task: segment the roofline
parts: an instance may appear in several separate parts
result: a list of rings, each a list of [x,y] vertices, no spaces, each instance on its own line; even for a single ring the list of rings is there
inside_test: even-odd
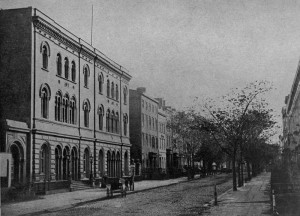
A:
[[[87,52],[97,58],[106,65],[112,69],[116,72],[125,75],[129,80],[133,77],[129,74],[129,70],[128,70],[124,67],[120,65],[108,57],[103,53],[99,50],[84,40],[78,37],[67,29],[62,26],[43,12],[36,8],[34,8],[34,13],[33,17],[35,17],[42,21],[58,30],[60,34],[61,34],[65,37],[70,40],[77,45],[79,49],[82,48]]]

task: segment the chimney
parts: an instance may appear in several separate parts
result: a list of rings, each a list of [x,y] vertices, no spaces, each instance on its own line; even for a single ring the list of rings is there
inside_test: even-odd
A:
[[[161,98],[154,98],[158,101],[158,105],[160,109],[162,107],[163,99]]]

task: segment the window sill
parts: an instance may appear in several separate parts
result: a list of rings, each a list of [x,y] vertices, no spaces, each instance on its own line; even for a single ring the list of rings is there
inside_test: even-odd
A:
[[[47,68],[43,68],[43,66],[41,69],[47,72],[49,72]]]
[[[78,84],[75,82],[70,80],[63,77],[59,75],[55,75],[58,77],[69,82],[73,83],[74,84]]]
[[[119,100],[117,100],[113,98],[107,96],[107,98],[116,102],[119,103]]]

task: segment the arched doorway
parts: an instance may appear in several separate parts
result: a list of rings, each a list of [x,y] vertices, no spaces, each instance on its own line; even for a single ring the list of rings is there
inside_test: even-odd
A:
[[[40,159],[40,173],[41,177],[47,180],[49,180],[50,176],[50,156],[49,151],[50,153],[50,149],[47,142],[41,146]]]
[[[77,180],[78,178],[78,170],[77,172],[78,168],[77,170],[78,165],[77,150],[75,147],[73,147],[71,153],[71,176],[72,180]]]
[[[116,168],[115,163],[116,165],[115,161],[116,163],[115,158],[115,152],[113,152],[112,155],[112,161],[111,159],[112,165],[112,177],[115,177],[116,172]]]
[[[90,158],[89,154],[89,150],[87,147],[84,152],[83,159],[83,172],[85,173],[85,177],[88,178],[89,178],[90,173],[89,158]]]
[[[112,176],[111,169],[111,155],[109,150],[107,153],[107,174],[110,178]]]
[[[62,178],[61,165],[62,167],[62,150],[60,146],[57,146],[55,149],[55,166],[56,180],[61,180]]]
[[[121,153],[117,152],[116,161],[116,175],[117,177],[121,177],[121,166],[120,168],[121,164],[121,161],[120,154]]]
[[[63,151],[63,178],[64,180],[68,180],[69,176],[69,170],[70,172],[69,168],[70,152],[69,148],[67,147],[65,147]]]
[[[100,177],[102,177],[104,174],[104,155],[102,149],[101,151],[100,149],[99,154],[98,169]]]
[[[12,161],[11,168],[12,166],[11,173],[11,179],[12,185],[15,185],[23,183],[24,165],[24,156],[23,149],[20,143],[16,142],[12,144],[10,148],[10,151],[12,155]]]

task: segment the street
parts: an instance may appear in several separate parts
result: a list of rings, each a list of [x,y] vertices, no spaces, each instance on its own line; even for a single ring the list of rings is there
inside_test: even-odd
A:
[[[232,184],[231,176],[226,174],[213,176],[180,183],[175,185],[158,188],[138,193],[131,194],[124,198],[118,197],[114,198],[87,204],[64,210],[42,214],[46,216],[59,215],[139,215],[199,215],[203,210],[203,205],[213,199],[214,189],[214,184],[217,183],[217,192],[220,194],[231,188]]]

